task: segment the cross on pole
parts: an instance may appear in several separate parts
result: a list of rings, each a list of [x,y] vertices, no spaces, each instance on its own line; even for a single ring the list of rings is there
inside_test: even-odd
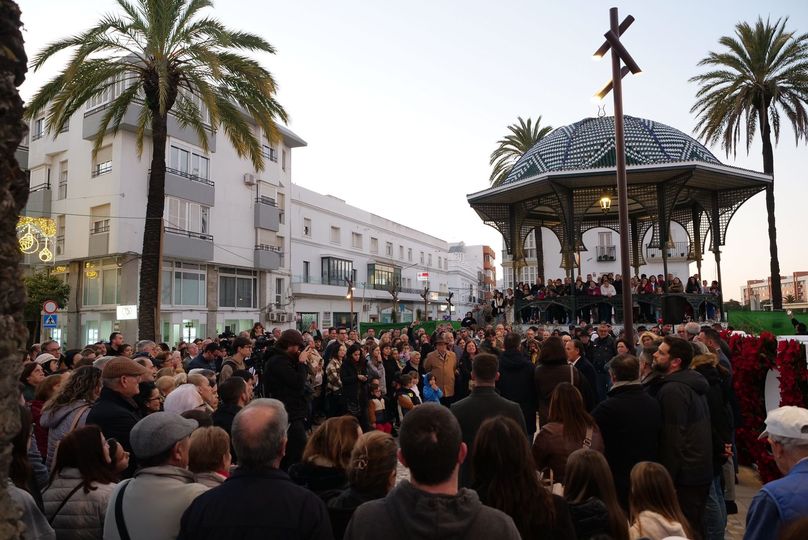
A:
[[[594,54],[594,58],[602,58],[610,49],[612,60],[612,79],[594,97],[602,99],[612,90],[614,101],[615,149],[617,180],[617,190],[620,237],[620,263],[622,276],[628,279],[630,275],[628,206],[623,107],[622,88],[622,78],[629,73],[637,74],[642,71],[620,41],[620,37],[633,22],[634,18],[630,15],[618,24],[618,7],[610,8],[610,28],[604,35],[606,40]],[[622,291],[623,315],[625,337],[630,344],[634,339],[633,320],[633,305],[630,286],[623,286]]]

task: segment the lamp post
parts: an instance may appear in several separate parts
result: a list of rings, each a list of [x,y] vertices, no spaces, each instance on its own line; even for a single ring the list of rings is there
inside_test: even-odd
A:
[[[346,299],[349,299],[350,303],[350,315],[349,330],[354,329],[354,289],[353,280],[349,278],[346,278],[347,286],[348,286],[346,295]]]
[[[614,7],[610,9],[610,30],[604,34],[606,41],[594,54],[595,59],[602,58],[610,49],[612,60],[612,79],[595,96],[602,99],[612,90],[614,101],[615,149],[617,180],[617,191],[621,249],[620,260],[621,272],[623,276],[630,277],[629,244],[629,230],[626,165],[622,92],[622,78],[630,72],[636,74],[640,73],[640,68],[620,42],[620,37],[634,21],[633,16],[626,17],[622,23],[618,23],[618,8]],[[634,339],[633,318],[633,305],[630,287],[622,286],[623,317],[625,337],[630,344]]]

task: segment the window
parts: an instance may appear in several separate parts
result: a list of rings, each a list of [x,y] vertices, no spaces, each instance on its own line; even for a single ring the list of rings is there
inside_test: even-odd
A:
[[[420,254],[420,264],[422,264],[423,265],[425,261],[425,256],[423,251],[421,251]]]
[[[276,305],[283,305],[284,279],[282,278],[276,278],[275,281],[275,301],[274,299]]]
[[[354,279],[353,261],[330,257],[323,257],[321,260],[321,271],[322,283],[329,285],[345,285],[348,279]]]
[[[90,213],[91,214],[90,221],[90,234],[93,235],[97,234],[108,233],[110,229],[110,218],[111,208],[109,204],[105,204],[96,207],[92,207]]]
[[[401,285],[401,268],[396,266],[372,263],[368,265],[368,280],[372,288],[377,289],[386,289],[392,285]]]
[[[404,247],[401,245],[399,245],[399,259],[404,259]]]
[[[34,123],[34,127],[33,131],[31,135],[31,140],[36,140],[41,138],[44,134],[44,118],[38,118]]]
[[[280,210],[279,215],[279,223],[284,225],[285,221],[285,194],[276,192],[277,198],[277,205]]]
[[[599,246],[613,246],[612,239],[612,232],[599,232],[598,234]]]
[[[529,259],[536,259],[535,237],[533,233],[530,234],[528,234],[523,244],[525,257]]]
[[[331,226],[330,231],[330,242],[333,243],[338,244],[340,243],[341,231],[339,227]]]
[[[168,168],[174,173],[194,179],[200,179],[209,180],[209,159],[201,154],[195,153],[177,146],[171,145],[169,153],[169,161]]]
[[[445,258],[444,260],[444,264],[443,268],[444,270],[448,270],[448,258]]]
[[[119,296],[121,271],[113,257],[108,259],[87,261],[84,263],[83,284],[83,304],[88,306],[101,305],[114,305],[118,303]]]
[[[303,221],[303,236],[307,237],[311,237],[312,229],[312,223],[310,218],[304,218]]]
[[[276,149],[269,145],[263,144],[261,153],[263,157],[269,159],[273,162],[278,162],[278,154]]]
[[[362,249],[363,245],[363,238],[362,234],[354,232],[352,232],[352,246],[353,248]]]
[[[443,264],[443,260],[441,256],[438,256],[438,267],[439,269],[442,268]]]
[[[432,265],[432,253],[428,254],[427,265],[431,267]]]
[[[119,74],[113,79],[107,79],[103,84],[103,89],[88,100],[87,111],[94,109],[99,108],[104,106],[118,96],[126,89],[130,87],[134,84],[135,78],[129,74]]]
[[[164,216],[166,228],[201,234],[209,234],[210,226],[210,208],[194,202],[188,201],[174,197],[166,197],[165,210]]]
[[[65,215],[58,215],[56,221],[56,255],[59,256],[64,254],[66,222],[65,219]]]
[[[257,272],[249,270],[230,268],[221,268],[219,280],[219,306],[224,307],[249,308],[255,308],[257,299]]]
[[[287,152],[284,148],[282,151],[282,170],[285,171],[287,170]],[[276,160],[277,162],[277,157]]]
[[[303,275],[302,277],[303,283],[310,283],[310,262],[308,261],[303,261]]]
[[[168,263],[163,270],[161,304],[200,306],[206,305],[206,267],[202,265],[176,262],[172,264]]]
[[[96,177],[111,172],[112,168],[112,146],[108,145],[100,149],[96,154],[93,160],[91,174],[92,177]]]
[[[61,200],[67,198],[68,170],[68,160],[64,160],[59,163],[59,171],[58,188],[57,199]]]
[[[386,242],[385,246],[386,246],[385,252],[388,257],[393,257],[393,243],[391,242]]]
[[[379,247],[378,243],[378,239],[376,238],[371,237],[370,242],[370,249],[371,253],[377,254],[378,252]]]
[[[407,251],[407,258],[409,262],[412,262],[412,248],[408,248]]]

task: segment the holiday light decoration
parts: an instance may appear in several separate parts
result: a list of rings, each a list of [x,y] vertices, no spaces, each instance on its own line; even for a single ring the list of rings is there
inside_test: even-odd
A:
[[[51,218],[22,216],[18,219],[17,227],[18,241],[21,252],[27,255],[31,255],[36,254],[40,261],[44,263],[48,263],[53,261],[54,255],[50,248],[53,244],[56,233],[56,224]]]

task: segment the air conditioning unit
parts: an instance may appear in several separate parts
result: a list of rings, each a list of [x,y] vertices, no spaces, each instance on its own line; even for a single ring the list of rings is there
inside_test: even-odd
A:
[[[283,323],[287,322],[287,315],[289,315],[285,312],[279,312],[278,314],[277,312],[278,318],[278,322]]]
[[[255,175],[250,173],[244,173],[243,178],[244,184],[250,186],[254,186],[256,183]]]
[[[269,314],[269,318],[270,322],[278,322],[279,316],[280,314],[277,312],[272,312]]]

